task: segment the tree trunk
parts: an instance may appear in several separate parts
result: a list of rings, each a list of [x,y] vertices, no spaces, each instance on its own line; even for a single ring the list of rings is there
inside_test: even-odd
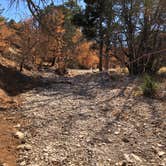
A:
[[[103,71],[103,41],[101,39],[100,44],[100,46],[99,57],[100,55],[99,60],[99,71]]]
[[[137,61],[133,58],[130,59],[130,65],[127,66],[130,75],[140,75],[144,73],[153,74],[155,74],[158,70],[159,68],[157,64],[160,61],[156,61],[158,60],[152,56],[148,57],[149,56],[145,57],[143,58],[145,59],[140,59]],[[142,55],[138,56],[141,57],[142,57]]]
[[[54,56],[51,63],[51,66],[52,68],[55,64],[56,58]]]
[[[22,72],[23,70],[23,62],[20,63],[20,67],[19,71]]]
[[[23,71],[24,61],[26,59],[23,58],[20,64],[20,68],[19,71],[22,72]]]
[[[105,60],[105,70],[108,71],[110,66],[109,67],[110,63],[109,54],[109,50],[108,45],[106,49]]]
[[[100,55],[99,60],[99,70],[100,72],[103,71],[103,48],[104,44],[103,35],[103,27],[102,26],[103,18],[101,15],[100,20],[99,27],[100,25],[99,30],[100,35],[99,33],[100,36],[100,39],[99,48],[100,46],[99,51],[99,57]]]

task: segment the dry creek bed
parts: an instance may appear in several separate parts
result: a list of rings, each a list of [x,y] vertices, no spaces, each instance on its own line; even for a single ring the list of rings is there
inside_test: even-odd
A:
[[[26,136],[26,142],[32,147],[20,150],[18,165],[24,166],[117,166],[166,166],[166,107],[164,100],[150,99],[135,95],[135,90],[137,87],[137,79],[125,76],[110,76],[106,74],[93,73],[75,75],[71,77],[66,77],[54,78],[51,74],[47,73],[49,76],[43,79],[45,86],[36,88],[20,95],[25,100],[19,110],[22,114],[22,116],[27,122],[25,126],[21,130]]]

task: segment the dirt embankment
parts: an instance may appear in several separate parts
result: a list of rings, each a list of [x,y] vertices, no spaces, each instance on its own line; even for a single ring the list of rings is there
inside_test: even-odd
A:
[[[17,108],[19,100],[16,98],[8,96],[6,92],[4,90],[0,89],[0,166],[16,166],[18,155],[17,157],[17,152],[16,148],[19,144],[20,143],[18,139],[14,137],[14,133],[16,132],[16,128],[13,126],[16,126],[19,121],[19,117],[14,111],[12,114],[12,110]],[[10,111],[11,109],[11,113]]]
[[[17,138],[14,137],[14,133],[16,132],[17,128],[17,124],[20,123],[20,115],[18,115],[16,111],[19,106],[20,102],[20,101],[19,97],[14,95],[18,90],[20,88],[18,82],[20,79],[17,78],[22,78],[20,74],[15,70],[14,66],[15,66],[14,62],[12,62],[2,57],[0,57],[0,166],[16,166],[17,164],[18,152],[16,149],[20,142]]]
[[[17,124],[18,120],[12,115],[9,116],[10,113],[5,113],[0,112],[0,166],[16,166],[17,164],[17,151],[16,149],[20,142],[19,141],[19,140],[14,137],[14,134],[16,130],[17,129],[13,127]]]

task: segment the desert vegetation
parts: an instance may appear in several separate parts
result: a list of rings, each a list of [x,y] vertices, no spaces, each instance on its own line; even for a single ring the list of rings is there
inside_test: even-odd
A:
[[[57,166],[61,165],[82,166],[133,166],[166,165],[166,143],[165,139],[166,131],[166,103],[166,23],[165,17],[166,5],[164,0],[116,0],[67,0],[63,1],[49,0],[8,0],[9,9],[16,10],[18,6],[24,5],[27,9],[29,16],[21,20],[9,19],[4,15],[5,8],[0,4],[0,120],[0,166]],[[20,15],[24,14],[18,11]]]

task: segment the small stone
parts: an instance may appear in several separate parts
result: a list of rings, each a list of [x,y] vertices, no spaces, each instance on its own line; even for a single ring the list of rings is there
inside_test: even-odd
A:
[[[158,147],[163,147],[163,145],[161,144],[157,144]]]
[[[14,126],[16,128],[20,128],[21,126],[22,125],[18,124]]]
[[[131,159],[129,154],[124,154],[124,156],[128,163],[129,162],[133,162]]]
[[[17,146],[17,149],[24,150],[31,150],[32,148],[32,146],[28,144],[24,144]]]
[[[80,144],[76,144],[77,147],[81,147],[81,145]]]
[[[110,143],[114,141],[110,138],[108,138],[108,140]]]
[[[166,154],[165,153],[164,151],[159,151],[158,154],[159,157],[161,157]]]
[[[117,135],[121,132],[119,131],[114,132],[115,135]]]
[[[20,163],[20,166],[25,166],[26,164],[26,162],[24,161]]]
[[[134,159],[139,162],[142,162],[142,159],[136,155],[135,154],[131,154]]]
[[[122,161],[115,164],[117,166],[127,166],[127,163],[124,161]]]
[[[23,133],[19,131],[17,131],[14,135],[15,137],[21,140],[24,140],[25,136],[24,133]]]
[[[124,154],[125,159],[129,162],[133,163],[136,162],[140,162],[141,164],[142,160],[142,159],[136,155],[132,153],[133,154]]]

